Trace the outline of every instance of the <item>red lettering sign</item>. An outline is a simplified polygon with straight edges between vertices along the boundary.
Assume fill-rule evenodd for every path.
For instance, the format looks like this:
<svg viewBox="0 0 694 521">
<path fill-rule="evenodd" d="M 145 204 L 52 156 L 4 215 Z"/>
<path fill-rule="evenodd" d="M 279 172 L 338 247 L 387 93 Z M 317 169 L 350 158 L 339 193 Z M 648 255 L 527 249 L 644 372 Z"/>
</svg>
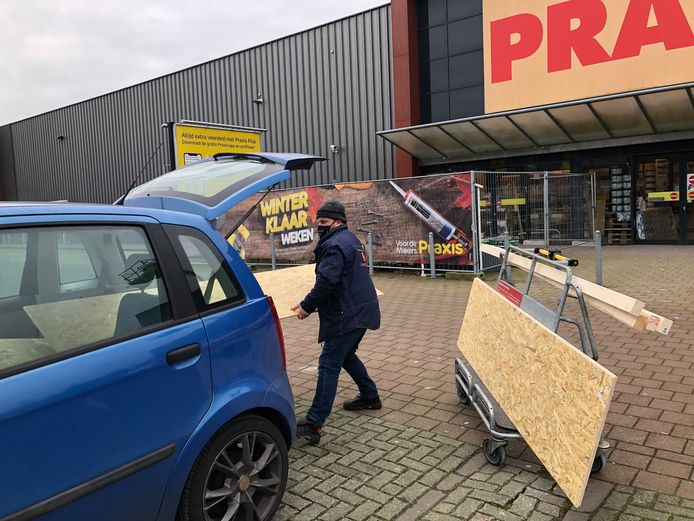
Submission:
<svg viewBox="0 0 694 521">
<path fill-rule="evenodd" d="M 543 39 L 543 28 L 542 21 L 536 16 L 529 14 L 522 14 L 491 22 L 492 72 L 492 83 L 498 83 L 512 80 L 512 65 L 514 61 L 532 56 L 539 48 Z M 518 42 L 512 44 L 512 39 L 515 34 L 519 37 Z"/>
<path fill-rule="evenodd" d="M 576 55 L 583 66 L 610 61 L 610 56 L 595 38 L 606 26 L 608 13 L 607 9 L 601 0 L 573 0 L 548 7 L 548 72 L 555 72 L 572 68 L 572 50 Z M 577 29 L 571 29 L 572 20 L 578 20 L 580 24 Z"/>
<path fill-rule="evenodd" d="M 672 50 L 687 47 L 694 45 L 694 35 L 679 0 L 631 0 L 612 56 L 613 61 L 621 59 L 639 56 L 644 46 L 663 43 L 666 50 Z M 649 19 L 652 11 L 655 15 L 658 24 L 649 28 Z"/>
<path fill-rule="evenodd" d="M 661 45 L 668 51 L 694 46 L 694 34 L 679 0 L 630 0 L 615 46 L 611 54 L 596 40 L 608 24 L 609 12 L 603 0 L 567 0 L 547 7 L 547 69 L 549 73 L 573 69 L 572 58 L 574 53 L 582 66 L 586 66 L 639 56 L 644 46 Z M 511 81 L 513 77 L 513 63 L 534 56 L 542 45 L 544 34 L 543 20 L 532 14 L 526 13 L 493 21 L 490 25 L 491 37 L 491 80 L 493 84 Z M 651 15 L 655 16 L 656 24 L 650 24 Z"/>
</svg>

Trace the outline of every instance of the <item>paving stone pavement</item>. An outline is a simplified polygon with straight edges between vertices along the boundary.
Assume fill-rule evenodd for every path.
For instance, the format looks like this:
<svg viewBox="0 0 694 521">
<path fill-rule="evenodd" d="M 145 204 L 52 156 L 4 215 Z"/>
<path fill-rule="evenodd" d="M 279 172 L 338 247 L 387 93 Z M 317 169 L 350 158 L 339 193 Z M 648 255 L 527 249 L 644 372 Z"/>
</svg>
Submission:
<svg viewBox="0 0 694 521">
<path fill-rule="evenodd" d="M 670 336 L 636 332 L 591 308 L 591 319 L 600 352 L 600 363 L 619 376 L 604 435 L 613 445 L 607 466 L 588 490 L 589 495 L 595 483 L 606 483 L 614 497 L 625 499 L 623 508 L 606 508 L 591 514 L 593 519 L 685 519 L 694 499 L 694 303 L 694 248 L 671 246 L 604 247 L 604 282 L 609 287 L 645 301 L 648 309 L 676 320 Z M 459 404 L 453 381 L 453 359 L 460 354 L 455 346 L 471 285 L 468 281 L 422 279 L 411 274 L 376 273 L 375 284 L 386 294 L 381 298 L 382 329 L 367 334 L 358 352 L 378 385 L 385 405 L 381 411 L 369 411 L 369 421 L 344 424 L 364 435 L 370 425 L 395 425 L 422 433 L 418 438 L 455 440 L 459 446 L 477 449 L 488 433 L 475 413 Z M 427 489 L 402 497 L 397 484 L 385 483 L 378 492 L 389 496 L 388 508 L 410 516 L 402 519 L 426 519 L 415 512 L 424 509 L 432 519 L 464 519 L 457 510 L 464 502 L 470 509 L 476 500 L 485 504 L 473 512 L 477 519 L 524 519 L 508 507 L 467 496 L 450 512 L 445 512 L 448 492 L 414 480 Z M 287 348 L 288 370 L 298 404 L 313 398 L 320 345 L 316 344 L 317 316 L 304 321 L 289 319 L 283 322 Z M 338 519 L 351 519 L 358 511 L 379 520 L 379 509 L 368 512 L 383 496 L 377 494 L 354 507 L 344 507 L 357 497 L 347 494 L 332 508 L 323 507 Z M 299 461 L 317 460 L 311 450 L 340 454 L 341 436 L 346 441 L 353 432 L 341 433 L 343 417 L 337 413 L 328 420 L 328 429 L 337 433 L 327 438 L 325 446 L 308 450 Z M 533 453 L 524 443 L 512 443 L 508 448 L 509 460 L 526 473 L 532 468 L 544 473 Z M 594 281 L 591 248 L 575 248 L 565 252 L 582 260 L 575 274 Z M 557 508 L 535 509 L 528 519 L 562 519 L 561 506 L 548 502 Z M 336 404 L 353 397 L 357 391 L 347 376 L 342 375 Z M 534 297 L 552 304 L 556 292 L 539 282 L 533 286 Z M 295 519 L 320 519 L 324 512 L 314 517 L 306 517 L 305 508 L 287 503 L 283 515 L 301 515 Z M 660 493 L 652 504 L 644 505 L 640 495 L 646 491 Z M 465 479 L 475 485 L 474 490 L 490 492 L 488 481 Z M 569 512 L 568 520 L 588 520 L 587 513 Z M 564 327 L 559 333 L 575 342 L 576 332 Z M 510 472 L 508 464 L 500 470 L 489 467 L 484 475 Z M 385 461 L 387 451 L 383 448 L 369 453 Z M 323 504 L 300 495 L 317 512 Z M 310 476 L 311 465 L 292 469 Z M 576 305 L 569 302 L 568 314 L 576 314 Z M 640 509 L 651 509 L 654 513 L 647 517 Z M 531 504 L 532 500 L 525 498 L 519 504 Z M 457 484 L 454 490 L 472 487 Z"/>
<path fill-rule="evenodd" d="M 448 437 L 371 416 L 336 409 L 321 443 L 313 447 L 300 442 L 290 451 L 290 468 L 288 490 L 275 520 L 314 521 L 363 520 L 406 521 L 482 520 L 519 521 L 582 520 L 613 521 L 657 520 L 668 521 L 694 520 L 694 501 L 592 479 L 581 511 L 574 510 L 546 472 L 539 466 L 517 460 L 509 461 L 502 469 L 489 465 L 477 446 Z M 310 403 L 301 399 L 296 405 L 304 413 Z"/>
</svg>

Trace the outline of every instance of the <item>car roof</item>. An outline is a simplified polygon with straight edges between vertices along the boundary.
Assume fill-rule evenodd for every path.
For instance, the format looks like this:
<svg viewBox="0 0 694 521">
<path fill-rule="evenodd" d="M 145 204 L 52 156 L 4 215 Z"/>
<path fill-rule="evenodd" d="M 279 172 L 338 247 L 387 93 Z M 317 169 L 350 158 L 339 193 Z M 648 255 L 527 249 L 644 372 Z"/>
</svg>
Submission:
<svg viewBox="0 0 694 521">
<path fill-rule="evenodd" d="M 52 216 L 69 215 L 102 215 L 125 216 L 141 216 L 151 218 L 163 223 L 187 225 L 201 228 L 209 224 L 203 218 L 197 215 L 151 208 L 137 207 L 126 207 L 117 205 L 59 202 L 0 202 L 0 218 L 7 217 L 38 215 Z"/>
</svg>

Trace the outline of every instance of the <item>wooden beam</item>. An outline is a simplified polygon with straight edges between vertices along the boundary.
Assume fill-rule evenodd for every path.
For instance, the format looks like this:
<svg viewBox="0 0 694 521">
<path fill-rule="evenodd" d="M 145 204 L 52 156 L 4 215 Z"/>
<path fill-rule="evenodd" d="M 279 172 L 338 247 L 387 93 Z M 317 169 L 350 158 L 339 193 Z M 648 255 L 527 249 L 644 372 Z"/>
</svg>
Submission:
<svg viewBox="0 0 694 521">
<path fill-rule="evenodd" d="M 652 331 L 667 335 L 673 325 L 673 321 L 643 308 L 639 314 L 629 313 L 593 296 L 585 293 L 585 284 L 578 284 L 584 291 L 584 299 L 587 303 L 613 318 L 638 331 Z M 563 286 L 563 275 L 560 279 L 556 275 L 561 272 L 554 270 L 549 271 L 536 269 L 536 274 L 549 283 L 558 287 Z M 509 259 L 509 264 L 529 270 L 532 260 L 512 253 Z M 483 245 L 482 251 L 491 255 L 497 256 L 503 254 L 503 249 L 490 245 Z M 574 281 L 583 283 L 588 282 L 583 279 L 573 276 Z M 575 296 L 575 292 L 570 293 Z"/>
<path fill-rule="evenodd" d="M 652 331 L 667 335 L 672 327 L 674 321 L 661 316 L 647 310 L 642 310 L 640 317 L 646 322 L 645 329 L 649 331 Z"/>
<path fill-rule="evenodd" d="M 581 278 L 573 276 L 572 280 L 583 291 L 584 295 L 605 303 L 613 307 L 630 314 L 638 316 L 645 306 L 643 302 L 622 294 Z M 537 263 L 535 272 L 547 278 L 563 284 L 565 280 L 563 272 L 544 264 Z M 532 260 L 517 254 L 511 253 L 508 259 L 515 265 L 528 270 L 532 264 Z M 499 257 L 505 253 L 503 249 L 492 245 L 482 244 L 481 250 L 485 253 Z"/>
</svg>

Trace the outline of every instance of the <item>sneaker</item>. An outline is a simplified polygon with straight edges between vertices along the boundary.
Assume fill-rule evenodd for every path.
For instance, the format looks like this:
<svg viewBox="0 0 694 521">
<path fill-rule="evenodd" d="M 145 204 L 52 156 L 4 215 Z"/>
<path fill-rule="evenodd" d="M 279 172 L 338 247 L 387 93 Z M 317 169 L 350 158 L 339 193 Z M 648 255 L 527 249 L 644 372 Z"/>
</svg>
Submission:
<svg viewBox="0 0 694 521">
<path fill-rule="evenodd" d="M 378 410 L 382 408 L 382 404 L 379 397 L 371 398 L 364 398 L 359 394 L 355 399 L 347 401 L 343 403 L 343 409 L 350 411 L 355 411 L 367 409 L 374 410 Z"/>
<path fill-rule="evenodd" d="M 303 420 L 297 423 L 296 436 L 298 438 L 302 438 L 307 440 L 309 445 L 317 445 L 320 441 L 323 434 L 323 429 L 314 425 L 307 420 Z"/>
</svg>

